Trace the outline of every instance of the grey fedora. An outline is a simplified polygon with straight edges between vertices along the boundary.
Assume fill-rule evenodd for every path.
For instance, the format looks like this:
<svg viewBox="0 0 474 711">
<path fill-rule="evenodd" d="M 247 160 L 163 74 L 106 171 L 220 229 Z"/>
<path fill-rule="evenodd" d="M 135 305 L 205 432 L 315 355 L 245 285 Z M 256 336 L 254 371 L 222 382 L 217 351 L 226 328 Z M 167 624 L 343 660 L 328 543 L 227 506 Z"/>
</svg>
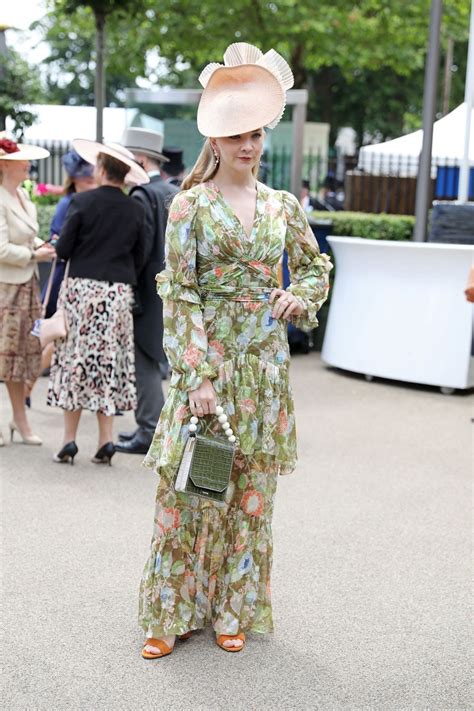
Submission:
<svg viewBox="0 0 474 711">
<path fill-rule="evenodd" d="M 168 158 L 165 157 L 162 152 L 164 137 L 161 133 L 137 127 L 129 127 L 124 131 L 122 142 L 124 146 L 132 152 L 141 153 L 164 162 L 168 162 Z"/>
</svg>

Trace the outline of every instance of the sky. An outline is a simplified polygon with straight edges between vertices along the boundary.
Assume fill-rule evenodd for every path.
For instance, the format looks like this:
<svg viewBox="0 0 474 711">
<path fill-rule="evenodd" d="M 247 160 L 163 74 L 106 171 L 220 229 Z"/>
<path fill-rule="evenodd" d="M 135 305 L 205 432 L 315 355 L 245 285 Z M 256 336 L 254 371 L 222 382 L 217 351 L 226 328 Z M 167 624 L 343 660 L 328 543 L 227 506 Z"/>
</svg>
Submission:
<svg viewBox="0 0 474 711">
<path fill-rule="evenodd" d="M 7 45 L 13 48 L 21 54 L 27 62 L 34 63 L 41 62 L 47 54 L 47 46 L 38 44 L 40 39 L 39 34 L 28 31 L 29 25 L 33 22 L 40 19 L 45 13 L 45 4 L 44 0 L 17 0 L 14 2 L 11 0 L 8 4 L 5 2 L 0 3 L 0 24 L 12 26 L 16 30 L 8 30 L 6 33 L 6 39 Z"/>
<path fill-rule="evenodd" d="M 5 0 L 0 0 L 0 25 L 6 25 L 16 28 L 6 31 L 6 39 L 7 45 L 19 53 L 29 64 L 38 65 L 49 55 L 49 47 L 45 42 L 41 42 L 41 33 L 29 30 L 29 26 L 34 22 L 42 18 L 46 13 L 47 0 L 10 0 L 7 8 Z M 150 53 L 149 62 L 152 67 L 158 67 L 159 59 Z M 137 81 L 137 85 L 143 88 L 149 88 L 150 82 L 143 78 Z"/>
<path fill-rule="evenodd" d="M 3 7 L 0 10 L 0 20 L 1 24 L 7 24 L 22 29 L 27 29 L 30 24 L 36 20 L 40 19 L 45 14 L 44 3 L 42 0 L 17 0 L 17 2 L 6 3 L 2 3 Z"/>
</svg>

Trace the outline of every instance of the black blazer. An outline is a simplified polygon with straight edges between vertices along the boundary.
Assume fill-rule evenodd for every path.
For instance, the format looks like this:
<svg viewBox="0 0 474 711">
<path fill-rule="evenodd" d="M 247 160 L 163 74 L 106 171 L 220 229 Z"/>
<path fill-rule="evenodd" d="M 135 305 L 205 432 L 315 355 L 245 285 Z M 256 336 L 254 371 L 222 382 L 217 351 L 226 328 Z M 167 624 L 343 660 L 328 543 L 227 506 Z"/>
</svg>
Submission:
<svg viewBox="0 0 474 711">
<path fill-rule="evenodd" d="M 151 247 L 151 236 L 144 207 L 138 202 L 125 195 L 120 188 L 109 186 L 102 186 L 96 189 L 76 194 L 72 198 L 56 248 L 58 257 L 65 260 L 70 259 L 69 276 L 87 278 L 95 280 L 136 284 L 138 275 L 143 268 L 148 253 Z"/>
<path fill-rule="evenodd" d="M 149 184 L 134 188 L 130 193 L 134 201 L 140 203 L 144 206 L 153 236 L 152 243 L 145 266 L 138 278 L 138 285 L 135 293 L 136 305 L 134 312 L 134 336 L 136 344 L 151 358 L 157 362 L 165 360 L 162 343 L 163 335 L 163 309 L 162 302 L 156 291 L 155 275 L 164 268 L 164 255 L 165 235 L 169 206 L 178 189 L 163 180 L 160 175 L 152 176 Z"/>
</svg>

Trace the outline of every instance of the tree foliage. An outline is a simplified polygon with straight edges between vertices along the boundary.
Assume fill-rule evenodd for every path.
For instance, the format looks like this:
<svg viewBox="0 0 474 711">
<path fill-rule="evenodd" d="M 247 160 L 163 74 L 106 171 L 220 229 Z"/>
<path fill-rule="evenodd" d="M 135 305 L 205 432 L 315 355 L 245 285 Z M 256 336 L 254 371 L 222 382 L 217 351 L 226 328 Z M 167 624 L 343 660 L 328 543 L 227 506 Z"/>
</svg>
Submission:
<svg viewBox="0 0 474 711">
<path fill-rule="evenodd" d="M 25 105 L 37 103 L 40 98 L 42 92 L 37 73 L 19 54 L 9 48 L 6 56 L 0 55 L 0 129 L 5 129 L 5 121 L 7 117 L 11 118 L 14 124 L 13 132 L 17 140 L 21 140 L 24 130 L 34 122 L 35 116 Z"/>
<path fill-rule="evenodd" d="M 335 129 L 344 125 L 350 125 L 356 130 L 359 145 L 363 143 L 365 134 L 368 133 L 380 140 L 399 136 L 403 133 L 421 128 L 424 75 L 424 66 L 414 70 L 410 73 L 402 75 L 390 68 L 370 69 L 354 68 L 352 76 L 343 74 L 337 66 L 331 66 L 309 73 L 310 100 L 308 113 L 313 120 L 328 122 L 332 128 L 332 139 L 336 138 Z M 467 42 L 461 42 L 455 45 L 453 79 L 450 105 L 451 109 L 463 101 L 467 51 Z M 441 108 L 442 81 L 440 81 L 438 106 Z M 444 56 L 441 57 L 440 79 L 444 71 Z"/>
<path fill-rule="evenodd" d="M 428 32 L 430 0 L 360 0 L 356 3 L 352 0 L 322 0 L 316 4 L 313 0 L 242 0 L 234 5 L 225 4 L 218 0 L 206 0 L 198 4 L 188 0 L 163 0 L 157 5 L 155 0 L 147 0 L 150 9 L 146 14 L 147 21 L 140 27 L 148 36 L 150 46 L 158 46 L 162 55 L 173 61 L 181 58 L 197 70 L 211 60 L 219 60 L 225 47 L 232 41 L 248 41 L 264 48 L 273 47 L 287 58 L 294 70 L 296 88 L 304 86 L 308 72 L 326 66 L 337 66 L 344 75 L 350 76 L 355 68 L 374 70 L 388 67 L 405 76 L 423 65 Z M 449 35 L 465 39 L 467 34 L 470 1 L 466 0 L 445 0 L 444 31 Z"/>
<path fill-rule="evenodd" d="M 50 103 L 85 105 L 94 105 L 94 85 L 96 65 L 95 56 L 95 22 L 93 14 L 89 8 L 80 7 L 73 13 L 50 13 L 40 22 L 35 23 L 36 28 L 42 30 L 44 38 L 50 46 L 50 55 L 43 61 L 46 68 L 45 87 L 45 95 Z M 124 98 L 123 90 L 127 87 L 133 86 L 136 78 L 146 74 L 146 49 L 137 42 L 132 41 L 130 33 L 130 19 L 118 16 L 109 19 L 106 37 L 107 72 L 106 95 L 106 103 L 113 106 L 122 105 Z"/>
<path fill-rule="evenodd" d="M 360 136 L 367 130 L 377 129 L 381 136 L 396 135 L 421 114 L 423 74 L 428 34 L 430 0 L 321 0 L 317 4 L 312 0 L 244 0 L 231 4 L 216 0 L 159 0 L 144 0 L 139 11 L 125 2 L 91 0 L 88 5 L 114 6 L 115 13 L 108 20 L 107 45 L 107 103 L 121 104 L 125 87 L 134 85 L 138 77 L 147 77 L 150 83 L 196 86 L 198 73 L 208 61 L 220 61 L 227 45 L 234 41 L 248 41 L 265 49 L 273 47 L 287 58 L 295 74 L 295 88 L 310 88 L 309 119 L 329 121 L 334 129 L 342 125 L 354 125 Z M 48 59 L 48 90 L 55 101 L 67 99 L 69 103 L 93 103 L 94 56 L 93 51 L 94 22 L 91 10 L 80 6 L 72 15 L 65 10 L 74 0 L 55 0 L 56 12 L 47 16 L 40 24 L 51 47 L 51 55 Z M 456 63 L 463 67 L 469 20 L 470 0 L 444 0 L 442 46 L 452 36 L 459 58 Z M 454 87 L 455 103 L 461 98 L 463 76 L 458 71 Z M 71 81 L 64 83 L 64 71 Z"/>
</svg>

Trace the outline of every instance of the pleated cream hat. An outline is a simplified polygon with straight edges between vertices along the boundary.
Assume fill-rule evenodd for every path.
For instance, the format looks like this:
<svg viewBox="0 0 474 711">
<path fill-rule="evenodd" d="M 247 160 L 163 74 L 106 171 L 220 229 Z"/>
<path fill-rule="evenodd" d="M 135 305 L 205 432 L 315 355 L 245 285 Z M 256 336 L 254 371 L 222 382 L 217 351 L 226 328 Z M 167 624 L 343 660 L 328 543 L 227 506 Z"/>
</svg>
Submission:
<svg viewBox="0 0 474 711">
<path fill-rule="evenodd" d="M 236 43 L 229 46 L 224 55 L 224 65 L 213 63 L 206 66 L 198 80 L 204 88 L 200 101 L 197 114 L 198 129 L 203 136 L 216 138 L 236 135 L 265 127 L 274 128 L 281 119 L 286 105 L 286 91 L 293 86 L 294 80 L 290 67 L 280 54 L 272 49 L 264 54 L 255 46 L 245 43 Z"/>
</svg>

